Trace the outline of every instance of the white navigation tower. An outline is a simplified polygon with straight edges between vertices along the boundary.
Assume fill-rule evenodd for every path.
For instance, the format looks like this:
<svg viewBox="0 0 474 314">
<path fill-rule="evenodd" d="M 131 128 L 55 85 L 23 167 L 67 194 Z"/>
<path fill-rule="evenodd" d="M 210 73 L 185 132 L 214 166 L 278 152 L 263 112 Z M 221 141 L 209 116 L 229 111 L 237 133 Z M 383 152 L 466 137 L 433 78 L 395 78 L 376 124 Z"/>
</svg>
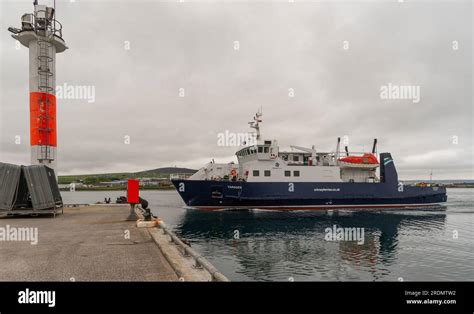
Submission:
<svg viewBox="0 0 474 314">
<path fill-rule="evenodd" d="M 57 132 L 56 109 L 56 54 L 65 51 L 67 47 L 62 35 L 62 26 L 55 18 L 55 8 L 40 4 L 34 0 L 34 13 L 26 13 L 21 18 L 21 28 L 8 27 L 8 30 L 13 33 L 13 38 L 29 49 L 29 76 L 30 124 L 31 164 L 44 164 L 56 171 L 57 161 Z"/>
</svg>

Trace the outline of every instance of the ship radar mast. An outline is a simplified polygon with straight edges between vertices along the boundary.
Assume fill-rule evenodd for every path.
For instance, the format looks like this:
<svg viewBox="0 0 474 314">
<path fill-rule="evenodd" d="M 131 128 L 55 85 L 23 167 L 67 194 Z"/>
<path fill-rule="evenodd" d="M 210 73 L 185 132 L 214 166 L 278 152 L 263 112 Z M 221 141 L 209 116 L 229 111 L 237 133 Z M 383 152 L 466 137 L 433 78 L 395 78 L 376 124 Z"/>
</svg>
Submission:
<svg viewBox="0 0 474 314">
<path fill-rule="evenodd" d="M 260 109 L 255 115 L 253 119 L 255 121 L 248 122 L 251 128 L 255 129 L 256 131 L 256 142 L 260 141 L 261 140 L 260 127 L 260 123 L 262 123 L 262 110 Z"/>
</svg>

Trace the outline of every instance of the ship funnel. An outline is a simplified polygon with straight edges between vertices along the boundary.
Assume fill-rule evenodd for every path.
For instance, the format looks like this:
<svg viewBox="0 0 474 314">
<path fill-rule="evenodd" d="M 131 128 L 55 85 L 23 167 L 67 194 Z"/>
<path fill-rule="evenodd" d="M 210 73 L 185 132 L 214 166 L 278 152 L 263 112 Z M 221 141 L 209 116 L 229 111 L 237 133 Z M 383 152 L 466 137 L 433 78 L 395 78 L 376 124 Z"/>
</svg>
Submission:
<svg viewBox="0 0 474 314">
<path fill-rule="evenodd" d="M 380 156 L 380 176 L 381 182 L 386 183 L 393 185 L 398 185 L 398 176 L 392 157 L 390 153 L 381 153 Z"/>
</svg>

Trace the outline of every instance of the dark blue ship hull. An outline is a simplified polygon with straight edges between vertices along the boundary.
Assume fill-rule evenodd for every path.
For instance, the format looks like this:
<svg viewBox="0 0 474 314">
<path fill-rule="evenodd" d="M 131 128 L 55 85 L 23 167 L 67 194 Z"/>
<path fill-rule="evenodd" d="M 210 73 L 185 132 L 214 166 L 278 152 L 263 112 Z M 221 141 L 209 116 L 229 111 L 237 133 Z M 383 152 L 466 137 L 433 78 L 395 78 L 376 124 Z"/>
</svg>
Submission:
<svg viewBox="0 0 474 314">
<path fill-rule="evenodd" d="M 187 206 L 207 209 L 240 208 L 286 209 L 290 210 L 299 209 L 361 208 L 408 207 L 428 206 L 447 201 L 446 188 L 439 186 L 411 186 L 399 184 L 397 174 L 389 153 L 380 154 L 381 161 L 381 183 L 317 182 L 260 182 L 197 180 L 171 180 Z"/>
</svg>

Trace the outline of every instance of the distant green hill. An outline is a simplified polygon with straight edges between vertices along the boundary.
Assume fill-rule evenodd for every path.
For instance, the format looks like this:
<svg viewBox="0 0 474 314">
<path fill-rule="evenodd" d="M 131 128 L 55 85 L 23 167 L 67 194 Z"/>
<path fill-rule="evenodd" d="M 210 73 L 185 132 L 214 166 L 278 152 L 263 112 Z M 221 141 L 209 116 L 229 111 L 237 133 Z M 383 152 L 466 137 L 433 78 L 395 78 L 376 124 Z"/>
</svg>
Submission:
<svg viewBox="0 0 474 314">
<path fill-rule="evenodd" d="M 196 170 L 187 168 L 171 167 L 163 167 L 165 168 L 160 168 L 133 173 L 136 175 L 140 176 L 153 177 L 159 175 L 164 175 L 169 176 L 169 175 L 174 173 L 189 174 L 193 174 L 198 171 Z"/>
<path fill-rule="evenodd" d="M 115 173 L 95 174 L 75 175 L 63 176 L 59 176 L 58 181 L 59 184 L 68 184 L 72 182 L 82 182 L 86 184 L 96 184 L 100 182 L 108 182 L 117 180 L 121 180 L 139 178 L 147 178 L 151 177 L 156 178 L 169 178 L 170 174 L 176 173 L 185 174 L 194 174 L 197 170 L 187 168 L 173 167 L 164 167 L 150 170 L 128 173 Z"/>
</svg>

